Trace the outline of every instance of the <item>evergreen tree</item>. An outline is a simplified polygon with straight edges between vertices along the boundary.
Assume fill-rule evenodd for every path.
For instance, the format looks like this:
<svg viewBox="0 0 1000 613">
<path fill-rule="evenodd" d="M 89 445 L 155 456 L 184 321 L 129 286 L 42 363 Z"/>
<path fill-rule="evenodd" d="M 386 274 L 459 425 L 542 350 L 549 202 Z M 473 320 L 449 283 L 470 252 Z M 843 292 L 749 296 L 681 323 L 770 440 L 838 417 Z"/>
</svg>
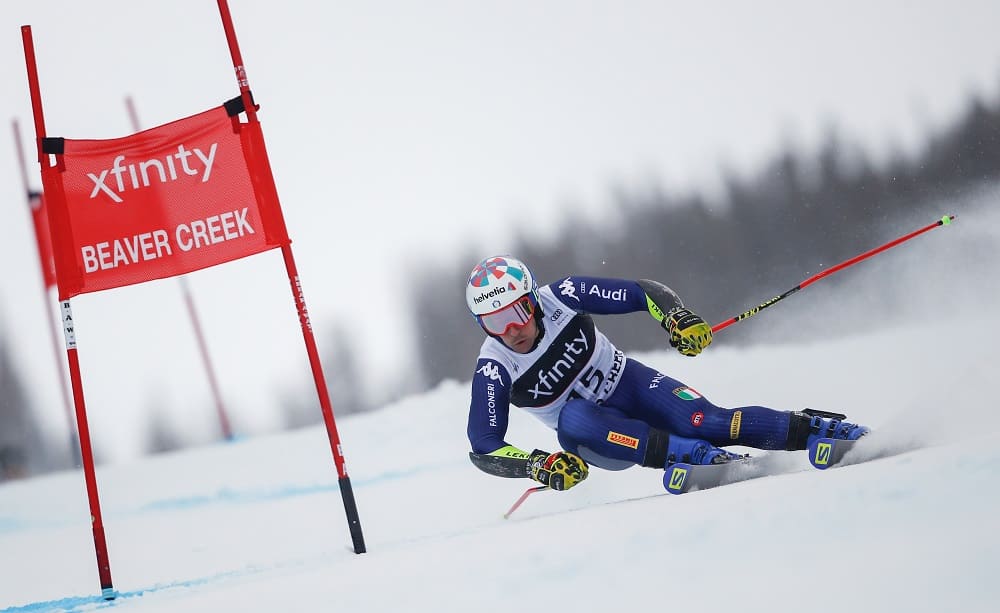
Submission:
<svg viewBox="0 0 1000 613">
<path fill-rule="evenodd" d="M 24 383 L 17 371 L 7 339 L 0 332 L 0 480 L 27 476 L 45 466 L 44 448 L 41 444 L 39 431 L 32 414 L 32 408 Z"/>
</svg>

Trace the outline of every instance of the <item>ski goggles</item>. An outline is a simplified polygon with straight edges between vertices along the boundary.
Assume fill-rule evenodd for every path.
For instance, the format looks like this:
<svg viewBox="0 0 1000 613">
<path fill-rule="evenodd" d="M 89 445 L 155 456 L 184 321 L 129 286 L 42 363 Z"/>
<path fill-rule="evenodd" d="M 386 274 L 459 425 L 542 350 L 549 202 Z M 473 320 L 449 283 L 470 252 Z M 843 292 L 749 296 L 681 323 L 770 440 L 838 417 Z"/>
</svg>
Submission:
<svg viewBox="0 0 1000 613">
<path fill-rule="evenodd" d="M 476 319 L 482 328 L 489 333 L 498 336 L 504 335 L 511 327 L 520 328 L 530 321 L 537 307 L 537 301 L 534 292 L 530 292 L 513 303 L 494 312 L 476 316 Z"/>
</svg>

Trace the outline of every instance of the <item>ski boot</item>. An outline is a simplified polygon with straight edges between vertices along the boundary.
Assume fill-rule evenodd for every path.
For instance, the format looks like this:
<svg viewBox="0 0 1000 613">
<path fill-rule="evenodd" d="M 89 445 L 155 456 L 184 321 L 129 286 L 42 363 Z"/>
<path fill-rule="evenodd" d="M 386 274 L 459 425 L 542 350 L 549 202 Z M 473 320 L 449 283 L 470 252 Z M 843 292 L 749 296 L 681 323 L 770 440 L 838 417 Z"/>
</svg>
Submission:
<svg viewBox="0 0 1000 613">
<path fill-rule="evenodd" d="M 811 417 L 809 426 L 810 432 L 807 438 L 806 447 L 811 449 L 815 440 L 822 438 L 828 438 L 846 440 L 856 440 L 869 433 L 871 428 L 843 421 L 846 415 L 810 410 L 803 411 Z"/>
<path fill-rule="evenodd" d="M 694 465 L 721 464 L 743 457 L 711 445 L 706 440 L 686 438 L 671 434 L 668 441 L 665 468 L 677 462 L 682 462 Z"/>
</svg>

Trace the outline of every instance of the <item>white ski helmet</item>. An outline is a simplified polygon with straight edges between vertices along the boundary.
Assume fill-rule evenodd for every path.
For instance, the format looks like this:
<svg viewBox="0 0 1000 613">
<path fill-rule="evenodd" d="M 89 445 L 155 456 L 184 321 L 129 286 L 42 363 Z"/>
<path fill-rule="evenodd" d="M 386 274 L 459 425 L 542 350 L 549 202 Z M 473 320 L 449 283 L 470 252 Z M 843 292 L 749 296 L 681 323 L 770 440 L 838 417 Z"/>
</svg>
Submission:
<svg viewBox="0 0 1000 613">
<path fill-rule="evenodd" d="M 524 325 L 536 311 L 538 303 L 537 285 L 533 276 L 525 264 L 519 260 L 508 256 L 493 256 L 483 260 L 473 269 L 466 287 L 466 299 L 468 308 L 483 328 L 488 332 L 494 334 L 503 334 L 510 325 Z M 526 295 L 529 299 L 521 304 L 515 304 Z"/>
</svg>

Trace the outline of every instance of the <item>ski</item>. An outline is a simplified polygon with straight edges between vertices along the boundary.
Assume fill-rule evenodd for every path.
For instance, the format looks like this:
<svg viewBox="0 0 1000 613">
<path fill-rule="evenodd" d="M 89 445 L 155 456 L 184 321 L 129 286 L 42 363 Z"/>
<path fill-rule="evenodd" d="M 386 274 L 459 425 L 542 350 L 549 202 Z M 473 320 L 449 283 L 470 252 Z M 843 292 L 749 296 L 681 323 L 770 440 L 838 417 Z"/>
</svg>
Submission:
<svg viewBox="0 0 1000 613">
<path fill-rule="evenodd" d="M 808 459 L 813 466 L 818 469 L 824 470 L 837 465 L 842 460 L 846 453 L 852 449 L 857 444 L 860 439 L 856 440 L 849 440 L 826 438 L 819 438 L 809 445 L 808 452 Z"/>
<path fill-rule="evenodd" d="M 753 463 L 751 456 L 744 456 L 739 459 L 722 464 L 704 465 L 694 465 L 683 462 L 674 463 L 667 467 L 663 476 L 664 487 L 669 494 L 681 494 L 696 490 L 708 489 L 760 476 L 759 471 L 749 471 Z"/>
<path fill-rule="evenodd" d="M 765 455 L 756 457 L 746 456 L 724 464 L 710 465 L 694 465 L 682 462 L 675 463 L 667 467 L 663 475 L 663 484 L 666 491 L 672 494 L 683 494 L 691 491 L 707 489 L 764 476 L 786 472 L 788 469 L 779 469 L 770 461 L 773 457 Z M 807 448 L 808 460 L 815 468 L 823 470 L 836 466 L 841 463 L 846 454 L 862 439 L 849 440 L 826 438 L 818 438 Z"/>
</svg>

